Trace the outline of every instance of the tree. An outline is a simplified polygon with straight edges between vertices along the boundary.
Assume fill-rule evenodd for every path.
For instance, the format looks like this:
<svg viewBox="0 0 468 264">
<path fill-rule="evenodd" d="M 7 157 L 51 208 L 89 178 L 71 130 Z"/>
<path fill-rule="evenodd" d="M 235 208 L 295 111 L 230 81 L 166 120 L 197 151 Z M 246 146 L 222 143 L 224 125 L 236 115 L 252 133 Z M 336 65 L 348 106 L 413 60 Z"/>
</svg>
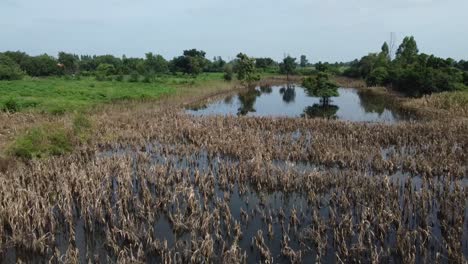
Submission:
<svg viewBox="0 0 468 264">
<path fill-rule="evenodd" d="M 328 105 L 330 101 L 329 98 L 332 97 L 339 96 L 338 90 L 338 86 L 334 83 L 329 80 L 329 75 L 324 72 L 320 72 L 314 77 L 308 77 L 304 80 L 302 85 L 306 88 L 306 91 L 309 96 L 320 97 L 323 105 Z"/>
<path fill-rule="evenodd" d="M 296 59 L 297 58 L 293 58 L 290 56 L 288 56 L 284 58 L 282 63 L 280 63 L 280 71 L 282 74 L 286 74 L 289 79 L 289 75 L 293 74 L 295 71 L 297 66 Z"/>
<path fill-rule="evenodd" d="M 260 80 L 260 76 L 256 73 L 255 63 L 255 59 L 248 57 L 246 54 L 240 53 L 237 56 L 237 60 L 235 66 L 235 67 L 237 74 L 237 78 L 242 81 L 245 81 L 247 84 L 247 86 L 251 86 L 252 83 L 256 81 Z"/>
<path fill-rule="evenodd" d="M 78 65 L 79 59 L 77 55 L 72 54 L 63 52 L 59 52 L 58 61 L 63 66 L 65 73 L 70 74 L 74 74 L 78 69 Z"/>
<path fill-rule="evenodd" d="M 180 56 L 173 59 L 171 63 L 171 68 L 170 66 L 172 72 L 182 71 L 184 73 L 193 75 L 197 75 L 202 72 L 206 65 L 208 60 L 205 57 L 206 53 L 204 51 L 193 49 L 189 50 L 185 50 L 183 53 L 183 56 Z"/>
<path fill-rule="evenodd" d="M 147 53 L 145 62 L 146 70 L 147 72 L 158 73 L 166 73 L 168 70 L 168 63 L 164 58 L 162 55 L 155 55 L 152 53 Z"/>
<path fill-rule="evenodd" d="M 315 67 L 317 71 L 322 72 L 326 72 L 328 69 L 328 65 L 325 64 L 320 61 L 317 63 L 316 63 Z"/>
<path fill-rule="evenodd" d="M 18 80 L 22 78 L 24 74 L 20 67 L 14 60 L 7 56 L 3 54 L 0 54 L 0 80 Z"/>
<path fill-rule="evenodd" d="M 388 42 L 384 42 L 384 43 L 381 48 L 381 54 L 389 58 L 390 60 L 390 52 L 389 47 L 387 43 Z"/>
<path fill-rule="evenodd" d="M 277 66 L 277 64 L 273 59 L 269 58 L 256 58 L 255 61 L 255 65 L 257 69 L 260 69 L 265 70 L 268 68 L 273 68 Z"/>
<path fill-rule="evenodd" d="M 232 65 L 228 65 L 230 64 L 226 65 L 225 65 L 224 69 L 224 73 L 223 77 L 225 81 L 232 81 L 233 77 L 233 69 Z"/>
<path fill-rule="evenodd" d="M 417 56 L 419 51 L 415 40 L 413 36 L 409 37 L 405 37 L 402 43 L 399 47 L 397 51 L 396 56 L 397 61 L 399 61 L 404 64 L 409 64 L 414 62 Z"/>
<path fill-rule="evenodd" d="M 305 68 L 303 67 L 307 67 L 308 63 L 308 61 L 306 55 L 301 55 L 300 60 L 300 67 Z"/>
<path fill-rule="evenodd" d="M 366 79 L 366 82 L 367 86 L 382 86 L 386 84 L 387 84 L 389 76 L 388 72 L 386 67 L 378 67 L 373 70 Z"/>
<path fill-rule="evenodd" d="M 49 76 L 56 75 L 58 72 L 57 60 L 53 57 L 46 54 L 45 54 L 34 57 L 30 57 L 29 62 L 24 70 L 25 70 L 28 75 L 33 76 Z"/>
<path fill-rule="evenodd" d="M 100 63 L 96 70 L 96 78 L 98 81 L 102 81 L 114 74 L 115 74 L 115 69 L 114 65 L 106 63 Z"/>
</svg>

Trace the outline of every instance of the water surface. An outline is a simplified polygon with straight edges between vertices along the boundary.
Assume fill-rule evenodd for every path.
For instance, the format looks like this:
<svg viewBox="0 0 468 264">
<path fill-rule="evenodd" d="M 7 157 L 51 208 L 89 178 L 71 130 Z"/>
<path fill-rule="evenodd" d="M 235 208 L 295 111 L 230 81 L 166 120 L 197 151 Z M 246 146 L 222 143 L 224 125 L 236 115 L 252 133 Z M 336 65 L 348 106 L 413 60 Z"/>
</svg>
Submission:
<svg viewBox="0 0 468 264">
<path fill-rule="evenodd" d="M 269 116 L 278 117 L 282 116 L 293 117 L 327 118 L 353 121 L 376 122 L 395 122 L 405 120 L 411 120 L 415 118 L 408 112 L 403 111 L 398 105 L 392 97 L 359 90 L 352 88 L 338 88 L 339 96 L 331 98 L 331 103 L 324 105 L 318 97 L 309 96 L 306 89 L 297 85 L 283 85 L 281 86 L 261 86 L 254 89 L 246 90 L 206 104 L 191 107 L 187 110 L 190 114 L 202 116 L 211 115 L 235 115 L 258 116 Z"/>
</svg>

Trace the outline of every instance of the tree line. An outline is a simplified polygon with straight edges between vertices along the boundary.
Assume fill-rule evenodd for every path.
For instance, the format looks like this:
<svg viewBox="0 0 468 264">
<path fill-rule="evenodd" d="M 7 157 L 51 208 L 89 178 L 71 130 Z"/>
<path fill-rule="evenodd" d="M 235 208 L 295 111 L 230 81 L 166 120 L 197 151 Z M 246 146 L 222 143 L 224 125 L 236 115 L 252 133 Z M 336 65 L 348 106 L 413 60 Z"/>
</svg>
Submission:
<svg viewBox="0 0 468 264">
<path fill-rule="evenodd" d="M 130 76 L 130 81 L 138 77 L 142 76 L 146 79 L 150 79 L 156 75 L 181 73 L 194 76 L 204 72 L 224 72 L 226 80 L 232 78 L 232 74 L 241 71 L 240 75 L 243 75 L 239 62 L 248 55 L 241 53 L 233 60 L 228 62 L 219 56 L 215 57 L 211 60 L 207 58 L 204 51 L 195 49 L 183 50 L 182 55 L 176 57 L 171 60 L 166 60 L 162 55 L 150 53 L 146 53 L 144 58 L 118 57 L 111 55 L 89 56 L 91 55 L 78 55 L 64 52 L 60 52 L 57 57 L 51 56 L 47 54 L 36 56 L 31 56 L 24 52 L 18 51 L 7 51 L 0 54 L 0 80 L 16 80 L 21 78 L 26 75 L 33 77 L 40 77 L 70 75 L 89 76 L 94 76 L 99 80 L 103 80 L 108 79 L 112 76 L 119 78 L 119 76 Z M 261 72 L 270 72 L 274 73 L 279 72 L 292 73 L 292 69 L 280 69 L 282 64 L 277 62 L 271 58 L 252 58 L 252 65 L 255 70 Z M 301 64 L 305 67 L 309 65 L 304 54 L 301 58 Z M 294 60 L 294 68 L 296 64 Z"/>
<path fill-rule="evenodd" d="M 407 94 L 415 96 L 437 92 L 461 90 L 468 90 L 468 61 L 461 60 L 457 62 L 453 59 L 449 58 L 445 59 L 419 52 L 416 41 L 412 35 L 404 38 L 401 44 L 396 51 L 395 58 L 391 57 L 389 47 L 386 42 L 383 44 L 379 53 L 371 53 L 358 60 L 353 61 L 350 66 L 344 73 L 345 76 L 356 78 L 363 78 L 366 82 L 368 86 L 384 86 L 391 87 Z"/>
</svg>

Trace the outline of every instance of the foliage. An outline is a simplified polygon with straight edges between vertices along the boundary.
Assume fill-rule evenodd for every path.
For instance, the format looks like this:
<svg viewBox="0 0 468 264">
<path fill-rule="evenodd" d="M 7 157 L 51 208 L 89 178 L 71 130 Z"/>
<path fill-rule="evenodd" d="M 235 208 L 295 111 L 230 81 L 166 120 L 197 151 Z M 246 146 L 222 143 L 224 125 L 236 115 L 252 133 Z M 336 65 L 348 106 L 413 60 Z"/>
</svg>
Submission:
<svg viewBox="0 0 468 264">
<path fill-rule="evenodd" d="M 175 57 L 171 62 L 171 71 L 176 72 L 180 71 L 186 74 L 196 75 L 200 74 L 208 63 L 205 57 L 206 53 L 204 51 L 193 49 L 189 50 L 185 50 L 183 53 L 183 56 Z"/>
<path fill-rule="evenodd" d="M 146 71 L 159 74 L 168 72 L 169 68 L 168 66 L 168 62 L 166 61 L 162 55 L 155 55 L 152 53 L 147 53 L 146 56 L 145 65 Z"/>
<path fill-rule="evenodd" d="M 307 67 L 309 63 L 307 59 L 306 55 L 301 55 L 300 60 L 300 67 L 305 68 L 303 67 Z"/>
<path fill-rule="evenodd" d="M 237 78 L 242 81 L 245 81 L 249 87 L 253 82 L 260 80 L 260 76 L 256 73 L 255 60 L 255 59 L 248 57 L 246 54 L 240 53 L 237 55 L 237 59 L 235 67 L 237 74 Z"/>
<path fill-rule="evenodd" d="M 68 74 L 73 74 L 77 72 L 79 64 L 79 58 L 77 55 L 63 52 L 59 52 L 58 57 L 58 61 L 63 67 L 64 72 Z"/>
<path fill-rule="evenodd" d="M 405 37 L 402 43 L 399 47 L 396 53 L 396 60 L 401 62 L 402 63 L 406 64 L 413 63 L 415 60 L 419 51 L 415 40 L 413 36 L 409 36 L 411 37 Z"/>
<path fill-rule="evenodd" d="M 255 61 L 255 66 L 257 69 L 261 69 L 265 71 L 265 70 L 270 69 L 274 69 L 277 67 L 277 63 L 271 58 L 256 58 Z"/>
<path fill-rule="evenodd" d="M 176 91 L 165 83 L 153 83 L 149 84 L 143 83 L 114 82 L 110 81 L 95 82 L 93 78 L 83 78 L 80 80 L 67 80 L 53 77 L 44 79 L 27 79 L 19 81 L 6 81 L 0 82 L 0 109 L 6 109 L 20 111 L 30 109 L 36 109 L 37 111 L 58 114 L 87 108 L 102 103 L 110 103 L 114 101 L 121 100 L 156 99 L 165 94 L 172 93 Z M 171 82 L 174 78 L 169 78 L 164 82 Z M 7 102 L 14 98 L 14 104 Z M 8 107 L 5 105 L 13 105 Z"/>
<path fill-rule="evenodd" d="M 280 73 L 288 75 L 288 76 L 295 73 L 296 67 L 297 67 L 296 58 L 293 58 L 289 56 L 288 56 L 284 58 L 282 63 L 280 63 Z"/>
<path fill-rule="evenodd" d="M 329 98 L 332 97 L 339 96 L 338 89 L 337 91 L 338 86 L 334 83 L 329 80 L 329 75 L 324 72 L 320 72 L 314 77 L 308 77 L 304 79 L 302 84 L 306 91 L 309 96 L 320 97 L 322 98 L 322 103 L 325 105 L 329 103 Z"/>
<path fill-rule="evenodd" d="M 115 67 L 111 64 L 106 63 L 102 63 L 97 67 L 96 74 L 96 79 L 100 81 L 102 81 L 107 77 L 109 77 L 115 73 Z"/>
<path fill-rule="evenodd" d="M 18 80 L 22 78 L 24 74 L 17 63 L 9 57 L 5 55 L 0 54 L 0 80 Z"/>
<path fill-rule="evenodd" d="M 366 79 L 366 83 L 369 87 L 381 85 L 386 84 L 388 81 L 389 75 L 386 67 L 379 67 L 372 70 L 372 71 Z"/>
<path fill-rule="evenodd" d="M 49 125 L 32 129 L 22 136 L 18 137 L 8 151 L 15 156 L 26 159 L 39 158 L 52 155 L 61 155 L 71 151 L 73 144 L 73 139 L 71 133 L 63 128 L 56 126 Z"/>
<path fill-rule="evenodd" d="M 225 81 L 232 81 L 233 77 L 233 67 L 230 65 L 226 65 L 224 68 L 224 73 L 223 77 Z"/>
<path fill-rule="evenodd" d="M 465 65 L 463 61 L 457 62 L 449 58 L 447 59 L 439 58 L 433 55 L 420 54 L 414 37 L 405 37 L 396 54 L 396 58 L 392 61 L 389 55 L 389 46 L 384 42 L 380 53 L 372 53 L 363 57 L 358 61 L 353 61 L 348 69 L 344 73 L 347 77 L 361 78 L 365 79 L 368 86 L 384 86 L 389 85 L 400 91 L 410 95 L 418 96 L 424 94 L 429 94 L 435 92 L 462 90 L 466 88 L 467 82 L 465 78 L 466 74 L 462 70 Z"/>
</svg>

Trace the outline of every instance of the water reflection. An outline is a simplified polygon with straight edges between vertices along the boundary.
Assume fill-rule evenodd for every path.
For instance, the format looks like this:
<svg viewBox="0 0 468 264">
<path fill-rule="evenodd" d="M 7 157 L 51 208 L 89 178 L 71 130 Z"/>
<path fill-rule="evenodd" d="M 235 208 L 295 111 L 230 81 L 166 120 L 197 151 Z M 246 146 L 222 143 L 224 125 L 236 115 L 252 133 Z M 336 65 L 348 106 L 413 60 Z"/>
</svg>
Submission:
<svg viewBox="0 0 468 264">
<path fill-rule="evenodd" d="M 287 84 L 287 85 L 283 87 L 280 90 L 281 95 L 282 93 L 282 98 L 284 102 L 288 104 L 294 102 L 296 97 L 295 86 L 292 84 Z"/>
<path fill-rule="evenodd" d="M 256 89 L 249 89 L 245 92 L 243 92 L 238 95 L 238 99 L 239 99 L 241 105 L 238 109 L 238 115 L 246 115 L 250 112 L 256 112 L 255 108 L 254 107 L 257 97 L 261 95 L 260 91 Z"/>
<path fill-rule="evenodd" d="M 335 105 L 329 104 L 325 104 L 321 103 L 323 104 L 315 104 L 311 106 L 306 107 L 303 114 L 301 114 L 302 117 L 315 118 L 337 119 L 338 118 L 337 113 L 339 109 L 339 107 Z"/>
<path fill-rule="evenodd" d="M 296 86 L 290 84 L 279 86 L 262 86 L 242 91 L 235 95 L 228 96 L 198 108 L 187 109 L 188 113 L 196 115 L 232 115 L 265 116 L 314 117 L 336 119 L 353 121 L 376 122 L 396 122 L 402 120 L 416 120 L 413 114 L 403 111 L 391 96 L 385 95 L 381 95 L 371 92 L 366 92 L 350 88 L 338 88 L 339 96 L 333 98 L 332 103 L 327 106 L 323 104 L 320 98 L 308 96 L 306 89 L 300 86 Z"/>
</svg>

